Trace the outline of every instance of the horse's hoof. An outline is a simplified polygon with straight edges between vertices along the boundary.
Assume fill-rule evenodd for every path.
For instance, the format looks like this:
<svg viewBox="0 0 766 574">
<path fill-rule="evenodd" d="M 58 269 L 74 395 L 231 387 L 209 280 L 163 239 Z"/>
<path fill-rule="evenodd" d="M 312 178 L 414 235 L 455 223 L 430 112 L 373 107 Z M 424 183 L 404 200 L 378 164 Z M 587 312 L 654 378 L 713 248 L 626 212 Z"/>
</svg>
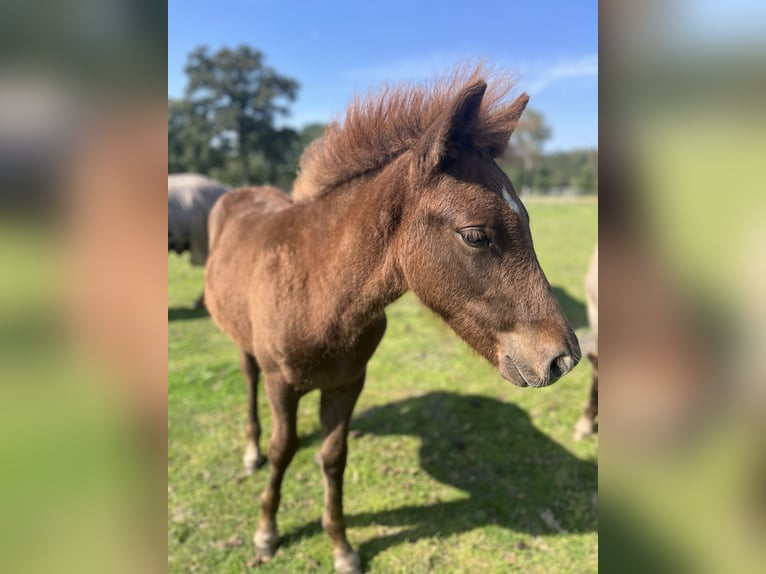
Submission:
<svg viewBox="0 0 766 574">
<path fill-rule="evenodd" d="M 266 458 L 256 451 L 247 449 L 243 458 L 243 464 L 245 473 L 249 475 L 252 474 L 257 470 L 261 468 L 266 464 L 267 460 Z"/>
<path fill-rule="evenodd" d="M 267 561 L 274 557 L 278 543 L 278 535 L 276 529 L 272 527 L 273 528 L 256 531 L 253 541 L 256 551 L 256 557 L 263 561 Z"/>
<path fill-rule="evenodd" d="M 336 554 L 334 562 L 334 568 L 337 574 L 362 574 L 361 562 L 358 553 L 354 551 L 350 551 L 342 554 Z"/>
<path fill-rule="evenodd" d="M 246 474 L 250 475 L 265 465 L 267 461 L 266 457 L 260 456 L 253 459 L 245 458 L 243 462 L 244 469 Z"/>
<path fill-rule="evenodd" d="M 593 435 L 594 424 L 592 420 L 584 416 L 583 416 L 577 421 L 574 432 L 574 436 L 575 440 L 580 440 L 586 437 L 589 437 Z"/>
</svg>

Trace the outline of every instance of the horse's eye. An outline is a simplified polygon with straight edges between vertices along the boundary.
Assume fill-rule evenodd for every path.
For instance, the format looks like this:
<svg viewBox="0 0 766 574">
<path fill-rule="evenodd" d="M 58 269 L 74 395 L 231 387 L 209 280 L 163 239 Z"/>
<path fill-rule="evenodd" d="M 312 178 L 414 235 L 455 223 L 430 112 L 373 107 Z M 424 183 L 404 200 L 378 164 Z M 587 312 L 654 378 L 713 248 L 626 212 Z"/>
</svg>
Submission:
<svg viewBox="0 0 766 574">
<path fill-rule="evenodd" d="M 461 239 L 468 245 L 476 248 L 489 246 L 491 243 L 485 231 L 479 228 L 468 228 L 460 230 Z"/>
</svg>

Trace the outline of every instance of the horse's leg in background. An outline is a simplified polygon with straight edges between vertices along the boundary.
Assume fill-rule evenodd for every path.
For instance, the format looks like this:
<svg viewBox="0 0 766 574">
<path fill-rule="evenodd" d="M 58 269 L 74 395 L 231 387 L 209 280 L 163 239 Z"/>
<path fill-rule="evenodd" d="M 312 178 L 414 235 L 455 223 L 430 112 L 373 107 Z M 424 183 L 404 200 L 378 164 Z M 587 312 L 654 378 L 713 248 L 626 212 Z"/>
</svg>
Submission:
<svg viewBox="0 0 766 574">
<path fill-rule="evenodd" d="M 581 439 L 585 437 L 593 435 L 594 429 L 594 422 L 598 412 L 598 355 L 589 352 L 588 357 L 592 366 L 592 383 L 588 400 L 583 413 L 576 425 L 574 435 L 575 439 Z"/>
<path fill-rule="evenodd" d="M 592 384 L 587 411 L 592 421 L 597 417 L 598 413 L 598 356 L 594 354 L 589 356 L 589 359 L 592 365 Z"/>
<path fill-rule="evenodd" d="M 335 389 L 322 391 L 320 413 L 323 441 L 320 453 L 321 463 L 325 481 L 325 499 L 322 523 L 325 530 L 332 540 L 335 570 L 340 574 L 358 574 L 362 572 L 358 554 L 352 549 L 346 537 L 346 529 L 343 511 L 343 478 L 347 457 L 347 441 L 349 421 L 353 410 L 364 383 L 364 374 L 352 385 Z"/>
<path fill-rule="evenodd" d="M 264 383 L 269 400 L 272 418 L 272 434 L 268 454 L 268 460 L 270 464 L 270 475 L 268 484 L 261 497 L 261 515 L 254 539 L 257 556 L 262 559 L 270 559 L 276 550 L 278 539 L 276 516 L 280 501 L 281 484 L 286 470 L 297 450 L 299 442 L 297 434 L 296 418 L 298 403 L 301 395 L 293 390 L 278 377 L 266 376 Z"/>
<path fill-rule="evenodd" d="M 259 422 L 257 403 L 257 390 L 258 378 L 260 370 L 253 356 L 241 350 L 240 355 L 240 366 L 245 378 L 248 398 L 248 420 L 246 430 L 246 447 L 243 461 L 245 470 L 249 475 L 265 464 L 266 460 L 261 453 L 260 444 L 261 428 Z"/>
</svg>

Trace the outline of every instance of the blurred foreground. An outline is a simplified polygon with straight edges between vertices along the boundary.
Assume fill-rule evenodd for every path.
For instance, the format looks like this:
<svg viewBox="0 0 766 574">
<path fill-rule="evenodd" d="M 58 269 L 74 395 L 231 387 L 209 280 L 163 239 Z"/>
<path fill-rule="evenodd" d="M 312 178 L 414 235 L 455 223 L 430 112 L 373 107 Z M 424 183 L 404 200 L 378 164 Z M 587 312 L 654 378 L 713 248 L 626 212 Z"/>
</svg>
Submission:
<svg viewBox="0 0 766 574">
<path fill-rule="evenodd" d="M 601 261 L 601 377 L 600 530 L 601 565 L 608 571 L 677 572 L 762 572 L 766 561 L 763 543 L 766 532 L 766 424 L 763 350 L 766 339 L 766 196 L 763 192 L 763 159 L 766 155 L 765 58 L 763 39 L 764 12 L 752 4 L 712 2 L 626 3 L 601 4 L 602 156 L 600 241 Z M 759 18 L 761 34 L 753 34 Z"/>
<path fill-rule="evenodd" d="M 165 240 L 166 116 L 166 9 L 162 4 L 85 0 L 44 3 L 35 1 L 4 4 L 0 33 L 4 48 L 0 61 L 0 413 L 0 572 L 118 573 L 166 571 L 164 532 L 166 435 L 166 256 L 160 247 Z"/>
</svg>

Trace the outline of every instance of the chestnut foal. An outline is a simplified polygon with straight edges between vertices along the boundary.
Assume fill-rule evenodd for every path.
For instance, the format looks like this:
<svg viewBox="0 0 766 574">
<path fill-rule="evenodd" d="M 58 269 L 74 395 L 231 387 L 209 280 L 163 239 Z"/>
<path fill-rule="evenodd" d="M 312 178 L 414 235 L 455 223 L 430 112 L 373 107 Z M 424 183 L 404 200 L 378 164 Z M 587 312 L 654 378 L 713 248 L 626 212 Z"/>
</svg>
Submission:
<svg viewBox="0 0 766 574">
<path fill-rule="evenodd" d="M 270 478 L 261 499 L 262 512 L 254 538 L 257 554 L 270 559 L 278 543 L 276 519 L 283 476 L 297 449 L 296 413 L 300 397 L 313 390 L 321 391 L 321 463 L 326 488 L 322 524 L 331 539 L 337 573 L 361 573 L 360 559 L 347 540 L 342 501 L 349 420 L 364 383 L 366 366 L 386 330 L 385 307 L 410 289 L 508 380 L 524 388 L 550 385 L 577 365 L 581 354 L 573 332 L 553 294 L 534 253 L 527 212 L 509 180 L 493 159 L 502 154 L 529 98 L 525 94 L 512 101 L 505 100 L 511 84 L 498 79 L 489 87 L 478 71 L 427 86 L 402 86 L 351 104 L 342 125 L 334 124 L 304 154 L 292 198 L 271 187 L 232 190 L 217 203 L 210 215 L 211 252 L 206 269 L 206 303 L 215 322 L 240 346 L 242 367 L 249 385 L 249 419 L 245 465 L 251 471 L 261 464 L 256 397 L 257 377 L 262 372 L 271 410 L 273 430 L 268 451 Z"/>
</svg>

